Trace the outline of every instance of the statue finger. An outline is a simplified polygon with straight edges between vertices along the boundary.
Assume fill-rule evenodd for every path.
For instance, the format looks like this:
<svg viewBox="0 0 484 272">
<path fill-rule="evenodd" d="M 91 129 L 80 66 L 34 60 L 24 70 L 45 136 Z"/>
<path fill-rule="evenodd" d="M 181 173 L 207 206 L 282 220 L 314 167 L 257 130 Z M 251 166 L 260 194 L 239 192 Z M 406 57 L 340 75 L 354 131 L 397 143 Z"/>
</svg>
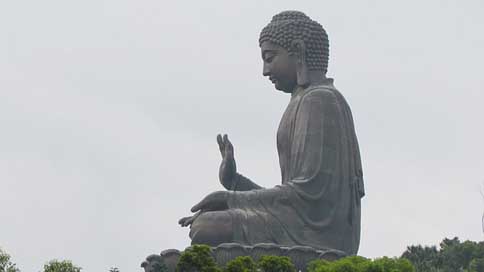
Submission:
<svg viewBox="0 0 484 272">
<path fill-rule="evenodd" d="M 228 139 L 228 135 L 226 134 L 224 134 L 223 137 L 223 143 L 225 147 L 227 144 Z"/>
<path fill-rule="evenodd" d="M 226 149 L 227 154 L 231 155 L 233 158 L 234 150 L 233 146 L 232 144 L 228 138 L 227 136 Z"/>
<path fill-rule="evenodd" d="M 178 222 L 178 225 L 179 223 L 182 227 L 186 226 L 185 223 L 191 218 L 189 217 L 185 217 L 181 218 Z"/>
<path fill-rule="evenodd" d="M 222 155 L 222 159 L 224 156 L 224 149 L 225 149 L 223 141 L 221 134 L 218 134 L 217 137 L 217 141 L 221 155 Z"/>
<path fill-rule="evenodd" d="M 228 139 L 228 135 L 226 134 L 224 134 L 223 137 L 222 142 L 223 140 L 224 148 L 224 155 L 227 155 L 229 150 L 228 151 L 230 142 Z"/>
<path fill-rule="evenodd" d="M 201 211 L 198 212 L 189 218 L 184 222 L 184 226 L 188 226 L 192 225 L 194 221 L 198 218 L 201 213 Z"/>
<path fill-rule="evenodd" d="M 184 227 L 190 226 L 193 222 L 194 221 L 193 217 L 189 217 L 191 218 L 187 218 L 187 220 L 185 220 L 181 226 Z"/>
</svg>

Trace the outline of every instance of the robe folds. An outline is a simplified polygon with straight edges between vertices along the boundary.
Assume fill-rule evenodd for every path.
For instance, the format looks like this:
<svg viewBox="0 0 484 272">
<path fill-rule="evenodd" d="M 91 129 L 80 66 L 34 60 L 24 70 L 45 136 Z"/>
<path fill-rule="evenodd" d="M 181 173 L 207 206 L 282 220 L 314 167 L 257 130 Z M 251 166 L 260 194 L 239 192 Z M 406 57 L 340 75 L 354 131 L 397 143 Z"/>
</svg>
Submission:
<svg viewBox="0 0 484 272">
<path fill-rule="evenodd" d="M 361 159 L 350 108 L 342 95 L 335 89 L 332 79 L 328 79 L 320 85 L 301 88 L 294 92 L 281 120 L 277 134 L 277 145 L 282 178 L 282 184 L 273 188 L 236 192 L 232 194 L 228 202 L 228 212 L 232 219 L 234 242 L 249 245 L 260 243 L 273 243 L 285 246 L 304 245 L 319 249 L 337 249 L 350 254 L 357 254 L 360 238 L 360 200 L 364 195 Z"/>
</svg>

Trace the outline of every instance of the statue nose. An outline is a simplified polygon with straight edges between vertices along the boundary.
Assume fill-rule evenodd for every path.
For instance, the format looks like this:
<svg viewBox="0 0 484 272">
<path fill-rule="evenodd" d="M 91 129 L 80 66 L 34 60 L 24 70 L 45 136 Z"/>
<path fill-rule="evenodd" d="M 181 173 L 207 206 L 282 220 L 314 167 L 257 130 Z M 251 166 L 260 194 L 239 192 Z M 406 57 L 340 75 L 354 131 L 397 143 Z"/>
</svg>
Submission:
<svg viewBox="0 0 484 272">
<path fill-rule="evenodd" d="M 263 68 L 263 76 L 270 76 L 270 69 L 267 64 L 264 63 Z"/>
</svg>

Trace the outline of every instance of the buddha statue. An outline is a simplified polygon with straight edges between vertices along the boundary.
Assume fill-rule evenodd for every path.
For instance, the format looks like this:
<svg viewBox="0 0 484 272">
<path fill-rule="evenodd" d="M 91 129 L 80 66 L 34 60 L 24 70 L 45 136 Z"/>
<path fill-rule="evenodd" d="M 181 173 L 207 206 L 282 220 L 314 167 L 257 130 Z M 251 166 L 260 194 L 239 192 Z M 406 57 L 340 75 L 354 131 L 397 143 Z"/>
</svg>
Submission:
<svg viewBox="0 0 484 272">
<path fill-rule="evenodd" d="M 277 134 L 277 146 L 281 171 L 281 184 L 271 188 L 263 188 L 250 179 L 237 172 L 233 146 L 227 135 L 218 135 L 217 140 L 222 159 L 219 171 L 220 182 L 226 190 L 210 193 L 192 208 L 193 215 L 180 219 L 179 225 L 190 226 L 190 236 L 193 244 L 204 244 L 215 246 L 225 243 L 238 243 L 242 245 L 253 245 L 261 243 L 270 243 L 282 246 L 307 246 L 317 249 L 336 249 L 351 255 L 357 253 L 360 239 L 360 201 L 364 194 L 361 160 L 350 107 L 340 92 L 334 87 L 333 80 L 326 77 L 329 53 L 328 35 L 320 24 L 299 11 L 284 11 L 274 16 L 268 25 L 261 32 L 259 42 L 263 64 L 263 73 L 274 85 L 276 89 L 290 95 L 290 100 L 280 122 Z"/>
</svg>

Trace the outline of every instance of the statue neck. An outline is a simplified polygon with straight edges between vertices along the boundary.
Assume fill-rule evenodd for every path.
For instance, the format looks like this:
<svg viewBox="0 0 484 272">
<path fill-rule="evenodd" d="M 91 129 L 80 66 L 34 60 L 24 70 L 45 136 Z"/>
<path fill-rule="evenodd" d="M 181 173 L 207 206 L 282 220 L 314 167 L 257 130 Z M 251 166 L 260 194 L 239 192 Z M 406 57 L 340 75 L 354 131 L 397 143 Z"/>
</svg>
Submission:
<svg viewBox="0 0 484 272">
<path fill-rule="evenodd" d="M 327 79 L 325 74 L 321 71 L 316 71 L 312 70 L 314 71 L 308 71 L 307 74 L 308 82 L 309 82 L 308 86 L 313 85 L 317 85 L 323 83 Z"/>
<path fill-rule="evenodd" d="M 306 75 L 307 79 L 307 83 L 303 85 L 296 85 L 292 93 L 292 95 L 294 95 L 298 89 L 305 89 L 310 86 L 319 85 L 323 84 L 328 79 L 325 74 L 321 71 L 317 71 L 313 70 L 314 71 L 308 71 Z"/>
</svg>

